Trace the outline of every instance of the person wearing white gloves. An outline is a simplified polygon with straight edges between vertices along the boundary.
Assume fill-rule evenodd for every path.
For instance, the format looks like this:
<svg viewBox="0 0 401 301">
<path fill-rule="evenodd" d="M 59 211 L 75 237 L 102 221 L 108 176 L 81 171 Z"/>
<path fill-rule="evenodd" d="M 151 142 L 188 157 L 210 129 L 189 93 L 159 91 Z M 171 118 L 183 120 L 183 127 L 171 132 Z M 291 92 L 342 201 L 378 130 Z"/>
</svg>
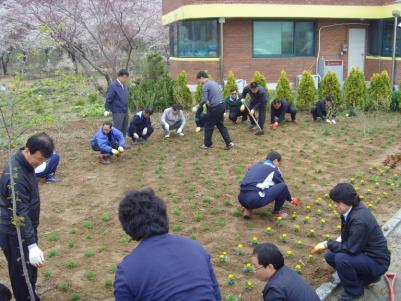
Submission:
<svg viewBox="0 0 401 301">
<path fill-rule="evenodd" d="M 100 160 L 100 164 L 110 164 L 112 155 L 118 156 L 124 152 L 125 143 L 125 139 L 121 131 L 113 127 L 111 122 L 107 121 L 103 123 L 103 124 L 94 135 L 90 143 L 93 150 L 101 153 Z"/>
<path fill-rule="evenodd" d="M 38 244 L 38 240 L 37 229 L 39 224 L 40 208 L 40 201 L 38 185 L 34 170 L 53 154 L 54 150 L 54 144 L 52 138 L 45 133 L 40 133 L 29 137 L 24 148 L 20 149 L 12 158 L 10 164 L 13 171 L 14 187 L 17 200 L 16 212 L 19 217 L 23 218 L 23 224 L 20 229 L 21 231 L 23 251 L 27 265 L 29 280 L 32 286 L 36 301 L 40 300 L 36 293 L 37 269 L 45 265 L 44 255 Z M 12 192 L 10 188 L 11 182 L 9 165 L 4 167 L 3 173 L 0 179 L 0 210 L 1 214 L 0 223 L 0 246 L 8 263 L 9 278 L 11 283 L 15 301 L 25 300 L 29 300 L 30 295 L 28 289 L 23 273 L 23 268 L 21 262 L 21 257 L 16 228 L 12 221 Z"/>
<path fill-rule="evenodd" d="M 330 124 L 336 124 L 336 108 L 334 104 L 334 100 L 333 96 L 329 95 L 327 96 L 326 96 L 324 100 L 322 99 L 316 102 L 316 104 L 312 107 L 311 112 L 313 120 L 316 121 L 320 118 L 321 120 L 325 121 Z"/>
<path fill-rule="evenodd" d="M 186 122 L 186 120 L 182 110 L 183 109 L 182 105 L 178 104 L 176 104 L 171 107 L 165 109 L 161 117 L 161 126 L 163 130 L 163 134 L 165 138 L 169 138 L 170 136 L 170 130 L 175 130 L 175 133 L 181 136 L 184 136 L 183 130 L 185 126 Z"/>
<path fill-rule="evenodd" d="M 150 137 L 154 130 L 154 129 L 151 124 L 151 120 L 150 118 L 153 113 L 152 109 L 147 108 L 143 111 L 137 112 L 130 123 L 128 131 L 128 136 L 132 138 L 134 144 L 135 143 L 142 142 Z"/>
</svg>

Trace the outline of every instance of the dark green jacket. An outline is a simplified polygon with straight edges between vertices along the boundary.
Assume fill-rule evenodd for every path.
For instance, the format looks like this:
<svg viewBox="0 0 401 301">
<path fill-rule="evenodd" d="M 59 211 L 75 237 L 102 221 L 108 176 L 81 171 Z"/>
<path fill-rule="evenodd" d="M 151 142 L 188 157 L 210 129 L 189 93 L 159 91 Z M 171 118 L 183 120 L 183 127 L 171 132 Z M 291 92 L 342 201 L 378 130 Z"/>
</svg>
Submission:
<svg viewBox="0 0 401 301">
<path fill-rule="evenodd" d="M 225 103 L 226 109 L 229 109 L 237 107 L 239 108 L 242 105 L 241 98 L 237 97 L 238 98 L 234 101 L 232 101 L 230 96 L 229 96 L 225 99 Z"/>
</svg>

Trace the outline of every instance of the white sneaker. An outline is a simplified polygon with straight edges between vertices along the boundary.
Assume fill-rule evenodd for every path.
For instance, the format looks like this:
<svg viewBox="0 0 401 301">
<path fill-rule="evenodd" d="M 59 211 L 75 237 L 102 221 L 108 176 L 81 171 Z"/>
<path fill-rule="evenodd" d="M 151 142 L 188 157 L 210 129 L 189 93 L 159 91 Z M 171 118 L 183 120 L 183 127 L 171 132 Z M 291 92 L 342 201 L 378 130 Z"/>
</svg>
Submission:
<svg viewBox="0 0 401 301">
<path fill-rule="evenodd" d="M 170 136 L 170 134 L 167 134 L 163 137 L 165 138 L 169 138 Z"/>
<path fill-rule="evenodd" d="M 182 132 L 178 134 L 180 135 L 178 136 L 184 136 L 184 133 Z"/>
</svg>

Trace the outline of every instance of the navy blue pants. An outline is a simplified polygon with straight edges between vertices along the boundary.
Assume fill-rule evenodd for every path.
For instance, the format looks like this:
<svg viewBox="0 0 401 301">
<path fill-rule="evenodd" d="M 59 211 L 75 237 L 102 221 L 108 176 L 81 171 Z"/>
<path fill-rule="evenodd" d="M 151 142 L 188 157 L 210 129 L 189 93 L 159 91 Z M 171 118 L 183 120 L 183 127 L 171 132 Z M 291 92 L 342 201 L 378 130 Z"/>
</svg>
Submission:
<svg viewBox="0 0 401 301">
<path fill-rule="evenodd" d="M 49 161 L 47 162 L 46 167 L 44 171 L 40 173 L 37 173 L 36 176 L 39 177 L 47 179 L 51 179 L 55 175 L 59 162 L 60 158 L 58 154 L 54 153 L 51 157 Z"/>
<path fill-rule="evenodd" d="M 137 131 L 138 129 L 137 133 L 139 137 L 144 139 L 145 140 L 146 140 L 151 136 L 154 131 L 154 129 L 151 125 L 149 128 L 148 126 L 148 130 L 146 135 L 142 135 L 142 134 L 144 127 L 139 128 L 138 126 L 138 128 Z M 133 135 L 133 133 L 131 137 L 133 141 L 137 141 L 136 140 Z"/>
<path fill-rule="evenodd" d="M 112 154 L 111 150 L 110 152 L 103 151 L 99 149 L 98 145 L 92 145 L 92 150 L 97 151 L 104 155 L 108 154 Z M 117 149 L 119 146 L 120 145 L 116 142 L 115 142 L 110 145 L 113 149 Z"/>
<path fill-rule="evenodd" d="M 274 213 L 280 211 L 288 197 L 289 197 L 289 191 L 287 185 L 284 183 L 280 183 L 275 185 L 264 191 L 265 195 L 262 197 L 260 196 L 258 191 L 240 191 L 238 199 L 242 206 L 248 209 L 254 209 L 259 208 L 265 206 L 275 200 Z"/>
<path fill-rule="evenodd" d="M 10 280 L 15 300 L 18 301 L 29 301 L 29 292 L 23 274 L 22 265 L 20 259 L 20 254 L 17 237 L 16 233 L 12 234 L 0 233 L 0 245 L 3 251 L 8 263 L 8 268 Z M 29 252 L 27 246 L 23 245 L 24 252 L 25 258 L 27 262 L 27 268 L 29 277 L 34 293 L 35 297 L 35 301 L 39 301 L 40 299 L 35 292 L 37 277 L 37 268 L 29 264 Z"/>
<path fill-rule="evenodd" d="M 362 253 L 355 256 L 347 254 L 343 252 L 335 253 L 328 251 L 325 254 L 325 259 L 328 264 L 334 268 L 335 268 L 338 274 L 345 291 L 354 296 L 358 296 L 362 294 L 365 284 L 369 284 L 382 275 L 387 271 L 387 268 L 381 265 L 371 258 Z"/>
<path fill-rule="evenodd" d="M 208 147 L 212 147 L 212 137 L 215 125 L 216 126 L 225 142 L 226 145 L 228 145 L 232 142 L 227 129 L 224 124 L 224 119 L 225 105 L 222 103 L 214 107 L 209 107 L 207 116 L 206 118 L 204 134 L 204 145 Z"/>
</svg>

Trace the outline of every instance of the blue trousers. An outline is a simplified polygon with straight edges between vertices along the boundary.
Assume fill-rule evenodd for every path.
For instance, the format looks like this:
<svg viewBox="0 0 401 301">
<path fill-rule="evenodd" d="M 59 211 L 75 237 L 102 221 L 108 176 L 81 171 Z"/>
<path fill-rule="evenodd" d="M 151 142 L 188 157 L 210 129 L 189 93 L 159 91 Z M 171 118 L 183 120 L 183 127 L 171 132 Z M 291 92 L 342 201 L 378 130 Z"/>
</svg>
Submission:
<svg viewBox="0 0 401 301">
<path fill-rule="evenodd" d="M 275 185 L 264 191 L 265 194 L 263 198 L 260 196 L 258 191 L 240 191 L 238 199 L 242 206 L 248 209 L 254 209 L 259 208 L 265 206 L 275 200 L 274 212 L 278 212 L 282 208 L 284 203 L 289 195 L 289 191 L 287 185 L 284 183 L 280 183 Z"/>
<path fill-rule="evenodd" d="M 44 171 L 35 175 L 38 177 L 39 177 L 47 179 L 53 178 L 55 174 L 59 163 L 60 158 L 58 154 L 54 153 L 53 153 L 49 161 L 47 161 L 46 167 Z"/>
<path fill-rule="evenodd" d="M 92 150 L 97 151 L 104 155 L 109 154 L 113 153 L 111 152 L 102 151 L 98 146 L 99 145 L 92 145 Z M 115 142 L 110 145 L 113 149 L 117 149 L 119 146 L 120 145 L 116 142 Z"/>
<path fill-rule="evenodd" d="M 363 253 L 354 256 L 343 252 L 335 253 L 328 251 L 325 254 L 325 259 L 328 264 L 334 268 L 335 268 L 338 274 L 345 291 L 354 296 L 358 296 L 362 294 L 364 290 L 364 285 L 372 282 L 386 272 L 387 268 L 381 265 L 371 258 Z"/>
</svg>

